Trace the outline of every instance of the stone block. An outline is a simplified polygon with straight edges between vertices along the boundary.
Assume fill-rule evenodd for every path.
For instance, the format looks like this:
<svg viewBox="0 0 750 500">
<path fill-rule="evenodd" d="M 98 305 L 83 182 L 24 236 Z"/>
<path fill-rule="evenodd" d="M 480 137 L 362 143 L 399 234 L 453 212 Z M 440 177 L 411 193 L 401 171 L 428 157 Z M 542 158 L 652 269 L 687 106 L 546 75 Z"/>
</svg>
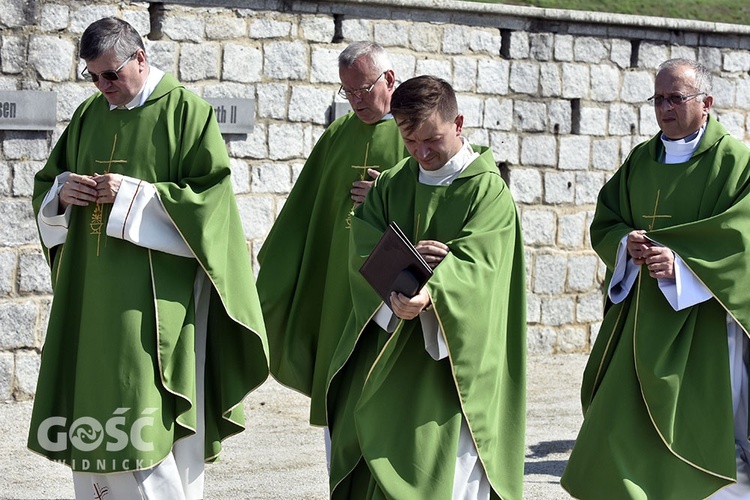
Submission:
<svg viewBox="0 0 750 500">
<path fill-rule="evenodd" d="M 266 125 L 262 123 L 256 123 L 251 133 L 246 135 L 233 135 L 228 141 L 227 145 L 230 156 L 238 158 L 268 159 L 267 132 Z"/>
<path fill-rule="evenodd" d="M 402 21 L 391 22 L 377 22 L 373 24 L 374 36 L 374 41 L 385 47 L 409 47 L 409 24 Z"/>
<path fill-rule="evenodd" d="M 733 113 L 729 112 L 720 114 L 714 113 L 715 117 L 733 137 L 741 141 L 745 141 L 745 116 L 739 113 Z"/>
<path fill-rule="evenodd" d="M 33 195 L 34 177 L 37 172 L 43 168 L 44 163 L 40 162 L 18 162 L 13 165 L 13 196 L 18 197 L 30 197 Z"/>
<path fill-rule="evenodd" d="M 599 172 L 576 172 L 575 204 L 578 205 L 595 204 L 599 193 L 604 184 L 604 174 Z"/>
<path fill-rule="evenodd" d="M 591 138 L 587 136 L 564 136 L 559 138 L 560 149 L 558 168 L 562 170 L 587 170 L 589 166 L 590 162 Z"/>
<path fill-rule="evenodd" d="M 542 177 L 540 171 L 536 169 L 531 169 L 515 168 L 510 170 L 510 189 L 514 199 L 518 203 L 535 204 L 540 202 L 542 198 Z"/>
<path fill-rule="evenodd" d="M 89 25 L 98 20 L 109 16 L 120 17 L 117 5 L 104 5 L 86 2 L 72 2 L 73 8 L 69 11 L 70 21 L 69 32 L 75 34 L 82 34 Z M 142 36 L 148 33 L 140 33 Z"/>
<path fill-rule="evenodd" d="M 256 105 L 257 111 L 258 118 L 266 118 L 285 119 L 287 115 L 287 97 L 288 87 L 286 84 L 266 83 L 257 85 L 257 101 Z"/>
<path fill-rule="evenodd" d="M 478 62 L 477 92 L 490 94 L 505 95 L 508 93 L 510 63 L 505 60 L 481 59 Z"/>
<path fill-rule="evenodd" d="M 284 164 L 279 164 L 266 163 L 252 167 L 252 180 L 251 182 L 252 192 L 258 194 L 260 193 L 283 194 L 289 193 L 292 187 L 290 169 L 288 165 Z"/>
<path fill-rule="evenodd" d="M 291 122 L 309 122 L 322 125 L 326 123 L 329 112 L 334 99 L 334 95 L 330 88 L 322 88 L 311 86 L 294 86 L 292 89 L 292 94 L 289 105 L 289 112 L 288 117 Z"/>
<path fill-rule="evenodd" d="M 527 293 L 526 297 L 527 311 L 526 310 L 527 318 L 527 324 L 532 324 L 541 322 L 541 299 L 539 296 L 532 293 Z"/>
<path fill-rule="evenodd" d="M 502 44 L 502 39 L 499 31 L 495 29 L 473 29 L 469 34 L 469 49 L 475 53 L 483 53 L 495 56 L 499 56 Z"/>
<path fill-rule="evenodd" d="M 52 294 L 52 289 L 50 275 L 50 268 L 44 256 L 41 252 L 21 254 L 20 258 L 19 273 L 20 277 L 19 282 L 19 292 L 24 293 L 29 293 Z"/>
<path fill-rule="evenodd" d="M 511 31 L 509 42 L 509 59 L 528 59 L 530 51 L 529 33 L 525 31 Z"/>
<path fill-rule="evenodd" d="M 612 39 L 610 42 L 610 61 L 617 65 L 620 69 L 624 70 L 630 67 L 632 48 L 631 42 L 627 40 L 617 39 Z"/>
<path fill-rule="evenodd" d="M 235 82 L 223 82 L 215 84 L 208 84 L 203 87 L 202 92 L 202 96 L 205 98 L 253 98 L 255 95 L 255 85 Z M 192 90 L 196 93 L 200 93 L 200 88 L 192 89 L 188 87 L 188 90 Z"/>
<path fill-rule="evenodd" d="M 542 102 L 515 100 L 513 108 L 513 121 L 517 129 L 526 132 L 543 132 L 546 130 L 547 118 L 547 110 L 546 105 Z"/>
<path fill-rule="evenodd" d="M 567 279 L 566 292 L 590 292 L 595 288 L 599 258 L 594 254 L 577 254 L 569 256 L 567 266 Z"/>
<path fill-rule="evenodd" d="M 559 296 L 555 297 L 550 297 L 542 299 L 541 313 L 542 317 L 541 321 L 542 325 L 551 326 L 558 326 L 566 324 L 570 324 L 574 322 L 575 310 L 575 301 L 574 297 L 566 296 Z"/>
<path fill-rule="evenodd" d="M 599 64 L 608 58 L 609 54 L 609 50 L 608 43 L 598 38 L 584 36 L 576 38 L 574 44 L 574 61 L 595 64 Z"/>
<path fill-rule="evenodd" d="M 246 36 L 248 32 L 248 27 L 245 19 L 232 16 L 207 16 L 205 27 L 205 36 L 211 40 L 223 40 L 241 38 Z"/>
<path fill-rule="evenodd" d="M 558 247 L 565 249 L 578 249 L 584 246 L 585 236 L 588 231 L 586 212 L 571 213 L 558 215 L 558 222 L 557 243 Z"/>
<path fill-rule="evenodd" d="M 533 285 L 533 292 L 539 294 L 549 294 L 558 295 L 563 293 L 565 287 L 566 275 L 565 271 L 567 258 L 563 253 L 536 253 L 535 258 Z"/>
<path fill-rule="evenodd" d="M 182 44 L 179 62 L 179 68 L 180 80 L 184 82 L 191 82 L 209 79 L 216 79 L 219 74 L 220 48 L 216 43 L 204 43 L 200 44 Z"/>
<path fill-rule="evenodd" d="M 596 340 L 597 337 L 601 327 L 602 322 L 600 321 L 601 322 L 596 322 L 591 324 L 589 327 L 589 348 L 591 348 Z"/>
<path fill-rule="evenodd" d="M 272 226 L 275 219 L 274 200 L 274 196 L 257 196 L 243 195 L 236 198 L 244 232 L 247 240 L 253 240 L 265 237 Z"/>
<path fill-rule="evenodd" d="M 537 355 L 547 355 L 554 354 L 557 334 L 554 328 L 542 326 L 531 326 L 527 328 L 527 350 L 528 354 Z"/>
<path fill-rule="evenodd" d="M 452 59 L 453 67 L 453 87 L 456 92 L 466 92 L 471 91 L 476 87 L 477 81 L 477 60 L 469 57 L 458 56 Z"/>
<path fill-rule="evenodd" d="M 452 25 L 448 25 L 443 28 L 442 49 L 443 54 L 464 54 L 468 52 L 471 36 L 466 36 L 466 29 L 464 26 Z"/>
<path fill-rule="evenodd" d="M 613 66 L 607 65 L 593 65 L 590 70 L 591 82 L 591 87 L 590 96 L 593 101 L 610 102 L 616 100 L 620 94 L 620 71 Z"/>
<path fill-rule="evenodd" d="M 418 59 L 416 62 L 416 73 L 423 75 L 432 75 L 444 79 L 450 83 L 452 80 L 452 70 L 451 61 L 442 59 L 435 59 L 427 58 L 425 59 Z"/>
<path fill-rule="evenodd" d="M 5 251 L 0 251 L 0 295 L 8 295 L 13 293 L 15 287 L 16 265 L 16 253 L 10 249 Z"/>
<path fill-rule="evenodd" d="M 545 193 L 544 202 L 550 204 L 569 204 L 574 202 L 575 198 L 575 172 L 547 172 L 544 176 L 544 187 Z"/>
<path fill-rule="evenodd" d="M 562 73 L 562 96 L 566 98 L 587 98 L 589 94 L 590 81 L 589 66 L 582 64 L 578 64 L 564 63 Z"/>
<path fill-rule="evenodd" d="M 747 110 L 750 106 L 750 83 L 748 79 L 747 75 L 742 75 L 737 81 L 735 99 L 735 106 L 740 109 Z"/>
<path fill-rule="evenodd" d="M 267 78 L 281 80 L 301 80 L 306 78 L 308 72 L 306 64 L 300 64 L 300 61 L 308 61 L 307 47 L 302 41 L 295 41 L 293 42 L 274 42 L 266 44 L 264 48 L 264 74 Z"/>
<path fill-rule="evenodd" d="M 6 160 L 46 160 L 49 152 L 47 137 L 46 132 L 26 131 L 14 131 L 8 130 L 3 133 L 2 149 Z"/>
<path fill-rule="evenodd" d="M 554 60 L 561 62 L 573 62 L 573 53 L 574 37 L 570 35 L 566 35 L 556 34 L 554 42 Z"/>
<path fill-rule="evenodd" d="M 15 381 L 14 396 L 16 400 L 28 400 L 34 397 L 37 385 L 41 360 L 40 354 L 35 351 L 24 351 L 15 352 Z"/>
<path fill-rule="evenodd" d="M 556 348 L 556 352 L 564 354 L 571 353 L 581 353 L 585 352 L 588 345 L 588 328 L 583 326 L 566 326 L 558 331 Z"/>
<path fill-rule="evenodd" d="M 338 85 L 340 84 L 338 72 L 338 56 L 340 52 L 338 49 L 318 48 L 313 48 L 310 72 L 310 77 L 311 83 L 330 83 Z"/>
<path fill-rule="evenodd" d="M 41 79 L 56 82 L 60 82 L 71 79 L 75 65 L 75 45 L 67 39 L 59 38 L 55 36 L 40 35 L 30 37 L 28 61 L 38 74 Z"/>
<path fill-rule="evenodd" d="M 404 81 L 413 77 L 416 76 L 415 70 L 416 66 L 416 58 L 409 54 L 391 53 L 389 55 L 397 80 Z"/>
<path fill-rule="evenodd" d="M 420 52 L 424 52 L 434 54 L 438 53 L 440 49 L 442 37 L 441 28 L 435 24 L 417 22 L 411 25 L 409 31 L 409 42 L 413 50 Z"/>
<path fill-rule="evenodd" d="M 465 127 L 463 134 L 464 137 L 468 140 L 470 144 L 481 146 L 490 146 L 490 139 L 488 131 L 483 129 L 466 129 Z M 498 161 L 497 156 L 492 155 L 497 163 Z"/>
<path fill-rule="evenodd" d="M 341 30 L 343 38 L 346 42 L 351 42 L 363 40 L 370 40 L 372 36 L 373 26 L 373 22 L 365 19 L 350 18 L 344 17 L 341 23 Z"/>
<path fill-rule="evenodd" d="M 37 243 L 38 237 L 32 207 L 28 200 L 0 200 L 0 246 L 11 247 L 34 243 Z"/>
<path fill-rule="evenodd" d="M 12 401 L 14 363 L 14 354 L 11 352 L 0 352 L 0 402 Z"/>
<path fill-rule="evenodd" d="M 292 163 L 291 167 L 292 179 L 292 187 L 296 182 L 304 167 L 304 163 Z"/>
<path fill-rule="evenodd" d="M 485 103 L 484 122 L 483 127 L 492 130 L 510 130 L 513 125 L 513 101 L 509 99 L 486 98 Z"/>
<path fill-rule="evenodd" d="M 231 179 L 232 183 L 233 191 L 236 194 L 244 194 L 250 192 L 250 169 L 246 161 L 234 158 L 230 158 Z"/>
<path fill-rule="evenodd" d="M 127 22 L 143 37 L 149 36 L 151 29 L 151 21 L 149 12 L 145 9 L 124 9 L 121 16 L 123 20 Z"/>
<path fill-rule="evenodd" d="M 185 12 L 175 11 L 168 11 L 164 17 L 162 23 L 162 33 L 172 40 L 177 41 L 188 41 L 198 43 L 203 42 L 205 34 L 205 24 L 204 17 L 200 16 L 187 15 Z"/>
<path fill-rule="evenodd" d="M 547 166 L 551 167 L 556 165 L 557 159 L 557 142 L 555 136 L 543 135 L 528 135 L 523 138 L 521 153 L 521 164 L 526 165 Z"/>
<path fill-rule="evenodd" d="M 658 133 L 660 129 L 656 120 L 653 105 L 647 103 L 640 106 L 639 109 L 639 135 L 642 139 L 638 141 L 638 137 L 633 138 L 632 145 L 631 147 L 641 142 L 650 138 L 654 135 Z M 623 148 L 621 152 L 629 151 Z"/>
<path fill-rule="evenodd" d="M 498 132 L 490 132 L 490 143 L 495 161 L 500 162 L 506 162 L 512 165 L 515 165 L 519 163 L 519 139 L 518 135 L 514 133 Z"/>
<path fill-rule="evenodd" d="M 669 58 L 668 53 L 668 49 L 667 45 L 645 42 L 640 44 L 638 55 L 638 62 L 637 66 L 640 68 L 655 69 L 663 62 Z"/>
<path fill-rule="evenodd" d="M 304 39 L 312 42 L 329 43 L 333 40 L 335 32 L 335 24 L 332 16 L 304 16 L 300 22 L 300 27 L 301 35 Z"/>
<path fill-rule="evenodd" d="M 670 52 L 670 58 L 682 58 L 692 60 L 697 60 L 697 53 L 695 48 L 682 45 L 678 46 L 672 46 Z"/>
<path fill-rule="evenodd" d="M 730 108 L 734 106 L 735 102 L 735 81 L 715 75 L 712 79 L 713 85 L 714 106 L 721 108 Z"/>
<path fill-rule="evenodd" d="M 0 49 L 0 60 L 3 73 L 13 74 L 17 74 L 22 72 L 26 64 L 26 41 L 23 37 L 11 36 L 2 36 L 2 46 Z"/>
<path fill-rule="evenodd" d="M 556 135 L 565 135 L 571 133 L 572 125 L 572 109 L 570 101 L 564 100 L 556 100 L 550 102 L 548 106 L 548 118 L 549 122 L 547 131 Z"/>
<path fill-rule="evenodd" d="M 542 246 L 553 246 L 554 244 L 556 229 L 556 217 L 554 211 L 546 209 L 538 209 L 524 208 L 522 215 L 523 241 L 525 245 Z"/>
<path fill-rule="evenodd" d="M 592 159 L 591 164 L 594 169 L 613 172 L 620 166 L 620 143 L 618 139 L 614 138 L 606 138 L 604 139 L 594 139 L 592 145 Z"/>
<path fill-rule="evenodd" d="M 524 94 L 530 94 L 534 95 L 538 93 L 539 87 L 540 69 L 538 64 L 533 62 L 515 61 L 511 64 L 509 83 L 509 87 L 511 91 Z"/>
<path fill-rule="evenodd" d="M 602 136 L 606 135 L 607 129 L 608 108 L 581 107 L 580 112 L 579 134 L 598 136 Z"/>
<path fill-rule="evenodd" d="M 603 303 L 604 305 L 603 295 L 601 290 L 598 290 L 584 295 L 580 295 L 577 300 L 576 313 L 576 319 L 578 323 L 588 323 L 600 321 L 603 316 Z"/>
<path fill-rule="evenodd" d="M 179 47 L 178 43 L 170 41 L 155 41 L 145 40 L 144 43 L 146 49 L 147 57 L 149 64 L 165 72 L 172 74 L 177 74 L 178 52 Z"/>
<path fill-rule="evenodd" d="M 632 70 L 623 73 L 623 82 L 620 94 L 620 99 L 627 103 L 635 103 L 640 104 L 645 103 L 650 96 L 653 95 L 654 87 L 654 76 L 648 72 Z"/>
<path fill-rule="evenodd" d="M 272 19 L 267 19 L 259 18 L 251 21 L 249 25 L 249 38 L 254 39 L 283 38 L 287 37 L 291 34 L 293 26 L 291 22 L 287 21 Z"/>
<path fill-rule="evenodd" d="M 551 63 L 544 63 L 540 65 L 539 80 L 539 85 L 542 97 L 557 97 L 561 95 L 562 91 L 562 83 L 560 70 L 557 64 Z"/>
<path fill-rule="evenodd" d="M 268 157 L 273 160 L 285 160 L 304 156 L 305 148 L 304 132 L 305 126 L 302 124 L 270 124 L 268 127 L 268 142 L 269 152 Z"/>
<path fill-rule="evenodd" d="M 254 47 L 232 43 L 228 43 L 224 45 L 223 57 L 222 74 L 222 80 L 234 81 L 244 83 L 257 82 L 261 81 L 261 70 L 263 61 L 263 57 L 261 51 Z"/>
<path fill-rule="evenodd" d="M 529 55 L 530 59 L 538 61 L 549 61 L 553 59 L 554 37 L 553 33 L 529 33 L 530 50 Z"/>
<path fill-rule="evenodd" d="M 484 102 L 482 99 L 468 95 L 457 94 L 457 100 L 459 113 L 464 115 L 464 122 L 463 126 L 469 128 L 481 127 L 483 119 L 483 110 Z"/>
<path fill-rule="evenodd" d="M 11 28 L 24 26 L 27 23 L 26 18 L 25 8 L 28 2 L 24 0 L 4 0 L 0 11 L 0 26 Z"/>
<path fill-rule="evenodd" d="M 711 71 L 720 70 L 722 66 L 722 50 L 716 47 L 702 46 L 698 48 L 698 61 Z"/>
<path fill-rule="evenodd" d="M 37 317 L 37 308 L 34 302 L 30 300 L 12 301 L 0 302 L 0 349 L 5 350 L 34 347 L 35 343 L 35 329 Z"/>
<path fill-rule="evenodd" d="M 10 196 L 12 191 L 11 187 L 12 171 L 11 167 L 8 163 L 0 162 L 0 197 Z"/>
<path fill-rule="evenodd" d="M 609 122 L 608 133 L 611 135 L 631 135 L 637 132 L 638 126 L 638 115 L 635 108 L 632 105 L 615 103 L 610 106 L 609 113 Z"/>
</svg>

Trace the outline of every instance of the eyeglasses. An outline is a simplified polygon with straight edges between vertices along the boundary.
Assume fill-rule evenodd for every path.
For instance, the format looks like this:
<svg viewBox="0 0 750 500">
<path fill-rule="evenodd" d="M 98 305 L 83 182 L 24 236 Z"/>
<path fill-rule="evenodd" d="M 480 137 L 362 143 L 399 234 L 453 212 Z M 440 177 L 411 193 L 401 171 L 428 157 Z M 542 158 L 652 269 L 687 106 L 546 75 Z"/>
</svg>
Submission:
<svg viewBox="0 0 750 500">
<path fill-rule="evenodd" d="M 99 73 L 93 73 L 88 71 L 88 68 L 86 68 L 81 72 L 81 76 L 86 79 L 94 83 L 98 82 L 100 77 L 105 79 L 109 81 L 114 81 L 119 79 L 118 73 L 137 53 L 137 51 L 132 54 L 119 66 L 114 70 L 110 70 Z"/>
<path fill-rule="evenodd" d="M 690 99 L 702 95 L 706 95 L 706 92 L 700 92 L 698 93 L 690 94 L 686 95 L 676 94 L 668 96 L 655 95 L 648 98 L 647 101 L 652 104 L 656 107 L 661 107 L 664 102 L 668 101 L 673 107 L 678 106 Z"/>
<path fill-rule="evenodd" d="M 341 85 L 337 95 L 348 99 L 354 97 L 361 99 L 371 93 L 375 86 L 385 74 L 383 71 L 379 76 L 369 87 L 364 87 L 359 89 L 351 90 L 347 90 Z"/>
</svg>

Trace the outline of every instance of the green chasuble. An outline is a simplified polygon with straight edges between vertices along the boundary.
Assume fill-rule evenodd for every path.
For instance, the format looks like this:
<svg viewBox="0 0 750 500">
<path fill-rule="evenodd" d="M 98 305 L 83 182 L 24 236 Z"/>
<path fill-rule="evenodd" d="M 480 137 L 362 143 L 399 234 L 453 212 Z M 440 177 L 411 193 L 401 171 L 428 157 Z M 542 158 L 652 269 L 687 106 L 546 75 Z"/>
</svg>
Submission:
<svg viewBox="0 0 750 500">
<path fill-rule="evenodd" d="M 347 269 L 350 218 L 353 205 L 350 192 L 354 181 L 368 178 L 366 172 L 367 167 L 382 171 L 391 167 L 408 155 L 394 119 L 386 119 L 372 125 L 364 124 L 353 112 L 333 122 L 319 139 L 284 205 L 259 254 L 260 269 L 257 284 L 269 339 L 271 373 L 280 382 L 311 397 L 310 423 L 325 426 L 325 385 L 331 358 L 352 306 L 349 289 Z"/>
<path fill-rule="evenodd" d="M 434 186 L 418 183 L 418 164 L 410 157 L 379 177 L 364 204 L 356 209 L 352 222 L 349 269 L 354 308 L 333 359 L 327 396 L 327 407 L 332 441 L 330 481 L 333 498 L 451 499 L 461 420 L 467 423 L 495 497 L 521 498 L 524 466 L 526 324 L 524 251 L 520 226 L 512 196 L 500 176 L 489 149 L 475 149 L 482 153 L 449 186 Z M 445 243 L 451 249 L 426 286 L 450 354 L 437 362 L 426 352 L 420 318 L 401 322 L 391 336 L 370 320 L 383 303 L 357 271 L 390 222 L 395 221 L 414 242 L 431 238 Z"/>
<path fill-rule="evenodd" d="M 663 148 L 659 135 L 636 147 L 623 165 L 601 191 L 591 230 L 592 245 L 608 268 L 609 283 L 620 240 L 632 230 L 643 229 L 651 239 L 676 253 L 712 294 L 712 299 L 675 312 L 644 267 L 627 298 L 617 305 L 607 300 L 603 321 L 584 374 L 582 393 L 584 421 L 561 483 L 575 498 L 662 499 L 704 498 L 735 481 L 736 473 L 733 414 L 728 354 L 727 314 L 747 333 L 750 322 L 750 173 L 748 148 L 730 136 L 716 120 L 710 117 L 699 147 L 686 163 L 660 164 Z"/>
<path fill-rule="evenodd" d="M 178 84 L 171 75 L 165 75 L 144 105 L 130 110 L 110 110 L 106 100 L 99 92 L 84 102 L 77 110 L 43 169 L 36 175 L 33 203 L 37 213 L 56 176 L 66 171 L 82 174 L 113 172 L 144 180 L 155 185 L 161 203 L 196 258 L 185 258 L 141 247 L 106 234 L 110 205 L 73 207 L 65 243 L 45 250 L 50 264 L 54 295 L 43 353 L 28 443 L 32 450 L 69 465 L 73 470 L 101 473 L 150 468 L 164 458 L 178 439 L 193 434 L 196 427 L 196 384 L 194 282 L 198 269 L 204 270 L 211 284 L 207 329 L 205 375 L 206 460 L 217 459 L 223 439 L 244 429 L 242 398 L 266 379 L 268 372 L 265 333 L 247 248 L 230 181 L 229 158 L 210 105 Z"/>
</svg>

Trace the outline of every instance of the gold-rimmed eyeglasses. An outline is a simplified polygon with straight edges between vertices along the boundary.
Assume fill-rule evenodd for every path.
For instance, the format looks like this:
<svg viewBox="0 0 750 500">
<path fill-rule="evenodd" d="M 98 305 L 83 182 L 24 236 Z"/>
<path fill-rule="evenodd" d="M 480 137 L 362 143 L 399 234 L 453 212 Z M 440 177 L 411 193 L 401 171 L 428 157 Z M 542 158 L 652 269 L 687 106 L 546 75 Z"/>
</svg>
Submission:
<svg viewBox="0 0 750 500">
<path fill-rule="evenodd" d="M 687 95 L 675 94 L 667 96 L 655 95 L 651 96 L 646 100 L 655 107 L 660 107 L 666 100 L 673 106 L 678 106 L 682 104 L 688 100 L 702 95 L 706 95 L 706 92 L 698 92 L 700 93 L 689 94 Z"/>
<path fill-rule="evenodd" d="M 89 71 L 87 67 L 82 70 L 81 75 L 84 78 L 94 83 L 98 82 L 100 77 L 110 81 L 114 81 L 119 79 L 118 73 L 128 62 L 134 58 L 137 53 L 137 51 L 130 55 L 127 59 L 114 70 L 110 70 L 99 73 L 93 73 Z"/>
<path fill-rule="evenodd" d="M 385 74 L 383 71 L 378 77 L 372 84 L 367 87 L 351 90 L 345 89 L 342 84 L 338 91 L 338 95 L 344 98 L 348 98 L 355 97 L 361 99 L 367 95 L 371 93 L 375 86 Z"/>
</svg>

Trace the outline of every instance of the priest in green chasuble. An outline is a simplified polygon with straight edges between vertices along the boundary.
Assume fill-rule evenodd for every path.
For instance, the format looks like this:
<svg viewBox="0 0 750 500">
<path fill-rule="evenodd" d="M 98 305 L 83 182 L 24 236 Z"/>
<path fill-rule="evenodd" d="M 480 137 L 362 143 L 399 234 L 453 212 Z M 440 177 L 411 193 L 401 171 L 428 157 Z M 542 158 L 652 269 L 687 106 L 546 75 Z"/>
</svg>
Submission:
<svg viewBox="0 0 750 500">
<path fill-rule="evenodd" d="M 211 106 L 157 68 L 149 67 L 141 37 L 127 22 L 109 17 L 92 23 L 81 36 L 80 55 L 87 65 L 83 73 L 100 91 L 80 105 L 35 181 L 33 203 L 44 250 L 50 265 L 54 292 L 28 441 L 28 448 L 72 468 L 76 498 L 203 499 L 203 462 L 217 459 L 223 439 L 244 429 L 243 398 L 266 379 L 268 371 L 265 331 L 246 244 L 231 185 L 228 155 Z"/>
<path fill-rule="evenodd" d="M 327 395 L 328 422 L 331 432 L 330 488 L 332 498 L 460 499 L 521 498 L 524 466 L 526 328 L 524 247 L 515 204 L 488 148 L 472 146 L 461 135 L 463 123 L 452 87 L 445 81 L 433 76 L 421 76 L 402 83 L 393 94 L 391 109 L 411 156 L 382 174 L 352 217 L 349 268 L 353 307 L 333 358 Z M 390 309 L 357 271 L 391 221 L 396 221 L 435 272 L 429 281 L 414 297 L 392 293 Z"/>
<path fill-rule="evenodd" d="M 701 64 L 685 59 L 672 59 L 660 65 L 651 99 L 661 133 L 634 148 L 623 165 L 601 191 L 591 229 L 592 245 L 607 266 L 607 295 L 603 320 L 584 373 L 582 388 L 583 424 L 561 481 L 564 488 L 576 499 L 750 499 L 750 444 L 748 440 L 748 333 L 750 326 L 750 230 L 750 149 L 735 139 L 709 114 L 713 102 L 710 73 Z"/>
<path fill-rule="evenodd" d="M 353 111 L 333 122 L 322 135 L 308 158 L 258 256 L 260 267 L 257 284 L 269 338 L 271 374 L 281 383 L 311 397 L 310 424 L 325 427 L 325 384 L 332 355 L 351 309 L 347 264 L 351 211 L 362 201 L 379 172 L 390 168 L 407 155 L 397 126 L 388 112 L 396 78 L 387 54 L 380 45 L 370 42 L 353 42 L 339 56 L 340 95 L 348 99 Z"/>
</svg>

